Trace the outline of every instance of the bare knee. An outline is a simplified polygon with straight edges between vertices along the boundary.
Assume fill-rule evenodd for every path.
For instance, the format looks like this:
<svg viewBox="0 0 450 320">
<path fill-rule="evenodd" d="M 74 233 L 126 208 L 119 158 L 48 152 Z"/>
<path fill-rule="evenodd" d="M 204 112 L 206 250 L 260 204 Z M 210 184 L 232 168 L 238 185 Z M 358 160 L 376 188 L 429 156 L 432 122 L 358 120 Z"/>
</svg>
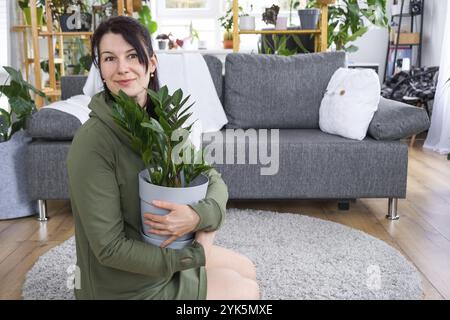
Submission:
<svg viewBox="0 0 450 320">
<path fill-rule="evenodd" d="M 234 270 L 222 268 L 211 268 L 207 270 L 207 300 L 256 300 L 260 298 L 260 293 L 259 286 L 256 281 L 250 279 L 242 276 Z"/>
</svg>

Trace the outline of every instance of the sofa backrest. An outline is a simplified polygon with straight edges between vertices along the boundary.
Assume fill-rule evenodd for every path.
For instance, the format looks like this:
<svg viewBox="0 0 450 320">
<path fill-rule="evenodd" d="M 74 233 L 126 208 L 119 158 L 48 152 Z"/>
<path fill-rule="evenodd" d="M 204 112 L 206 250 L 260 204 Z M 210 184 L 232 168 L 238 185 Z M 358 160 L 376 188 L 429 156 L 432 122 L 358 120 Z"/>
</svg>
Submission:
<svg viewBox="0 0 450 320">
<path fill-rule="evenodd" d="M 321 101 L 329 81 L 337 69 L 345 66 L 345 52 L 328 52 L 326 53 L 300 54 L 288 57 L 275 55 L 233 53 L 227 55 L 225 64 L 224 107 L 229 122 L 226 128 L 319 128 L 319 109 Z"/>
<path fill-rule="evenodd" d="M 87 79 L 87 76 L 79 75 L 61 76 L 61 100 L 67 99 L 75 95 L 83 94 L 83 88 L 85 83 Z M 208 67 L 218 95 L 222 102 L 223 83 L 222 70 L 222 63 L 217 57 L 209 55 L 202 55 Z"/>
</svg>

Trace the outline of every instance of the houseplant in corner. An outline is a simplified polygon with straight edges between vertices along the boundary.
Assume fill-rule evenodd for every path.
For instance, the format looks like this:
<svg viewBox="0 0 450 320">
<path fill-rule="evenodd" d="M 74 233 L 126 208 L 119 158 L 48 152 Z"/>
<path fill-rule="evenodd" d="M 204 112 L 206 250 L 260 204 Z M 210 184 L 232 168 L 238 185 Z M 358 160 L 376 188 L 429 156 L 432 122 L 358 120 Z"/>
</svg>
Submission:
<svg viewBox="0 0 450 320">
<path fill-rule="evenodd" d="M 196 150 L 188 139 L 193 123 L 186 127 L 182 127 L 192 114 L 188 112 L 192 105 L 185 107 L 190 95 L 183 99 L 183 93 L 181 89 L 176 90 L 173 95 L 169 95 L 167 86 L 165 86 L 156 92 L 148 88 L 148 94 L 154 105 L 154 110 L 159 119 L 150 118 L 144 108 L 140 107 L 134 99 L 128 96 L 121 90 L 118 95 L 114 95 L 113 116 L 115 121 L 124 131 L 130 139 L 132 147 L 140 155 L 146 169 L 139 173 L 139 190 L 141 201 L 141 215 L 142 227 L 144 220 L 144 213 L 149 212 L 161 215 L 169 213 L 166 209 L 157 208 L 152 205 L 152 200 L 159 200 L 183 204 L 191 204 L 203 199 L 206 195 L 209 180 L 203 173 L 212 168 L 205 164 L 202 150 Z M 143 228 L 142 232 L 143 239 L 148 243 L 159 246 L 169 237 L 152 234 Z M 192 232 L 179 238 L 167 247 L 179 249 L 190 244 L 195 236 Z"/>
<path fill-rule="evenodd" d="M 30 25 L 31 25 L 31 12 L 29 0 L 19 0 L 18 2 L 19 6 L 24 14 L 25 24 Z M 42 26 L 42 21 L 45 4 L 45 0 L 36 0 L 37 23 L 37 24 Z"/>
<path fill-rule="evenodd" d="M 328 23 L 328 47 L 334 44 L 337 50 L 343 50 L 347 52 L 354 52 L 359 49 L 351 43 L 363 35 L 368 31 L 370 26 L 388 27 L 388 20 L 386 12 L 386 0 L 342 0 L 329 6 Z M 315 6 L 316 3 L 332 3 L 331 1 L 321 0 L 309 0 L 308 7 Z"/>
<path fill-rule="evenodd" d="M 36 106 L 28 90 L 30 90 L 42 97 L 46 97 L 44 93 L 38 90 L 24 80 L 19 72 L 12 68 L 4 66 L 4 68 L 9 75 L 10 83 L 0 86 L 0 94 L 7 96 L 11 111 L 1 108 L 0 109 L 0 181 L 4 187 L 0 193 L 0 219 L 7 219 L 28 216 L 35 213 L 35 204 L 30 198 L 27 191 L 26 172 L 25 168 L 26 164 L 26 148 L 31 139 L 26 136 L 24 129 L 27 118 L 36 110 Z"/>
</svg>

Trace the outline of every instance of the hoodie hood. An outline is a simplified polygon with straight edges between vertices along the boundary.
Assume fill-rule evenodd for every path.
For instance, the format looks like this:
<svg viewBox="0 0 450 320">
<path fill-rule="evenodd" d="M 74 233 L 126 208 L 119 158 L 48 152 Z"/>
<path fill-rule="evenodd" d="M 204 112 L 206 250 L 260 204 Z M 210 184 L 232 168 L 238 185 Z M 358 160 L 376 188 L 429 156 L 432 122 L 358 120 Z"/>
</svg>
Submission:
<svg viewBox="0 0 450 320">
<path fill-rule="evenodd" d="M 118 138 L 122 143 L 126 145 L 135 152 L 136 151 L 132 148 L 130 139 L 127 133 L 120 127 L 115 122 L 113 116 L 113 112 L 112 107 L 114 102 L 112 98 L 104 91 L 103 91 L 93 96 L 90 103 L 87 107 L 93 111 L 89 114 L 91 118 L 97 118 L 110 129 Z"/>
</svg>

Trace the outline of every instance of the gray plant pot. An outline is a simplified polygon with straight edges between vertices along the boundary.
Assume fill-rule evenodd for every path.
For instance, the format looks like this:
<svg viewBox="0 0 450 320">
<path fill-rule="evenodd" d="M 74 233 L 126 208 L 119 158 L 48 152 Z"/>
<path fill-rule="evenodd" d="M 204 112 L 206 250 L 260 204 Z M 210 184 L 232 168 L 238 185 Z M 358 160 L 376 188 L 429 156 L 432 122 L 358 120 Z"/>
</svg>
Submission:
<svg viewBox="0 0 450 320">
<path fill-rule="evenodd" d="M 26 172 L 26 150 L 31 138 L 26 135 L 25 131 L 19 131 L 14 134 L 10 140 L 0 143 L 0 220 L 5 219 L 18 218 L 33 215 L 36 211 L 36 202 L 31 199 L 29 195 Z"/>
<path fill-rule="evenodd" d="M 319 20 L 320 14 L 320 10 L 318 9 L 300 9 L 302 10 L 298 10 L 298 14 L 300 21 L 301 29 L 310 30 L 316 29 Z"/>
<path fill-rule="evenodd" d="M 149 226 L 143 224 L 144 220 L 143 213 L 148 212 L 160 215 L 165 215 L 169 213 L 169 210 L 163 209 L 156 207 L 151 204 L 153 200 L 158 200 L 181 204 L 193 204 L 205 198 L 206 196 L 209 180 L 207 176 L 202 174 L 195 179 L 188 187 L 178 188 L 172 188 L 159 186 L 149 183 L 149 175 L 147 170 L 144 170 L 139 173 L 139 189 L 141 209 L 141 221 L 143 229 L 143 240 L 148 243 L 158 246 L 169 237 L 153 234 L 148 232 Z M 189 233 L 175 240 L 168 248 L 180 249 L 190 244 L 194 237 L 194 233 Z"/>
</svg>

